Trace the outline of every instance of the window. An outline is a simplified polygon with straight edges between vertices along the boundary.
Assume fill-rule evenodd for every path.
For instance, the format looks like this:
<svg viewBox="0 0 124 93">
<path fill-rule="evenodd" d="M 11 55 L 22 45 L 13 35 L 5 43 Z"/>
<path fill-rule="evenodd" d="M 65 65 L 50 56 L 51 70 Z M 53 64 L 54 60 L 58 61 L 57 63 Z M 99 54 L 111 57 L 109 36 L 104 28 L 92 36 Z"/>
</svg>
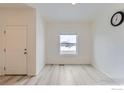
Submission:
<svg viewBox="0 0 124 93">
<path fill-rule="evenodd" d="M 77 50 L 77 35 L 60 35 L 60 54 L 76 54 Z"/>
</svg>

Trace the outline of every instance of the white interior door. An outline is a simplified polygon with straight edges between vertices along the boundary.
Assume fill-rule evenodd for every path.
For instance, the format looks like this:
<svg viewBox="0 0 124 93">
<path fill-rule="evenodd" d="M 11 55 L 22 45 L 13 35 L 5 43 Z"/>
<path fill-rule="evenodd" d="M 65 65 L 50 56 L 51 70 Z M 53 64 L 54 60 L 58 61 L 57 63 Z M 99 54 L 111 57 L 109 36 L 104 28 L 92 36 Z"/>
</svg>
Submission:
<svg viewBox="0 0 124 93">
<path fill-rule="evenodd" d="M 2 31 L 0 26 L 0 76 L 2 72 Z"/>
<path fill-rule="evenodd" d="M 26 41 L 26 34 L 27 30 L 25 26 L 6 26 L 5 31 L 6 31 L 5 36 L 6 39 L 5 40 L 6 43 L 5 44 L 6 49 L 5 52 L 5 74 L 27 74 L 27 67 L 26 56 L 28 55 L 24 54 L 27 52 Z"/>
</svg>

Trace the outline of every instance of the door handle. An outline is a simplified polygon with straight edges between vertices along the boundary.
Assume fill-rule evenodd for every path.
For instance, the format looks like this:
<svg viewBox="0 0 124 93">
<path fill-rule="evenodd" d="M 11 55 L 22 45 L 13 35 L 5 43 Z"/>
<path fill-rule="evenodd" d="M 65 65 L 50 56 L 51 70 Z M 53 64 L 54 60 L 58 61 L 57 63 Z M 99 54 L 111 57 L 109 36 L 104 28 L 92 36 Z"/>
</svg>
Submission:
<svg viewBox="0 0 124 93">
<path fill-rule="evenodd" d="M 24 52 L 25 56 L 27 53 L 28 52 Z"/>
</svg>

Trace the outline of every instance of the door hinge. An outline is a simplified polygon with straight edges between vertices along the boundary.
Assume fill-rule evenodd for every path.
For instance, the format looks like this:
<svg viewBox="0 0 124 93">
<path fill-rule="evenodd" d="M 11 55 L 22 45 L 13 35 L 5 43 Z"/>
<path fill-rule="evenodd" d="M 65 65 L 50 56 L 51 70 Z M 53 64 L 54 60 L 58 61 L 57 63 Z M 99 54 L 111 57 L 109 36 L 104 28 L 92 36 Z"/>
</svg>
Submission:
<svg viewBox="0 0 124 93">
<path fill-rule="evenodd" d="M 6 49 L 4 47 L 4 52 L 6 52 Z"/>
<path fill-rule="evenodd" d="M 6 30 L 4 30 L 4 34 L 6 34 Z"/>
<path fill-rule="evenodd" d="M 4 65 L 4 70 L 5 72 L 6 68 Z"/>
</svg>

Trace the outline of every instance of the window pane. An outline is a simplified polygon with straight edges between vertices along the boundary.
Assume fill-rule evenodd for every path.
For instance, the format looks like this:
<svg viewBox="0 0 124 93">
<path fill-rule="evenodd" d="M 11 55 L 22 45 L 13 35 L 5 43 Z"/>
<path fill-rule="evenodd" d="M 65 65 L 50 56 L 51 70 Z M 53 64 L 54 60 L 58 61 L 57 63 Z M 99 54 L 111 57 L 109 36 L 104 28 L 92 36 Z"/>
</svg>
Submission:
<svg viewBox="0 0 124 93">
<path fill-rule="evenodd" d="M 60 35 L 60 54 L 76 54 L 76 41 L 77 43 L 76 37 L 78 36 L 74 35 Z"/>
</svg>

